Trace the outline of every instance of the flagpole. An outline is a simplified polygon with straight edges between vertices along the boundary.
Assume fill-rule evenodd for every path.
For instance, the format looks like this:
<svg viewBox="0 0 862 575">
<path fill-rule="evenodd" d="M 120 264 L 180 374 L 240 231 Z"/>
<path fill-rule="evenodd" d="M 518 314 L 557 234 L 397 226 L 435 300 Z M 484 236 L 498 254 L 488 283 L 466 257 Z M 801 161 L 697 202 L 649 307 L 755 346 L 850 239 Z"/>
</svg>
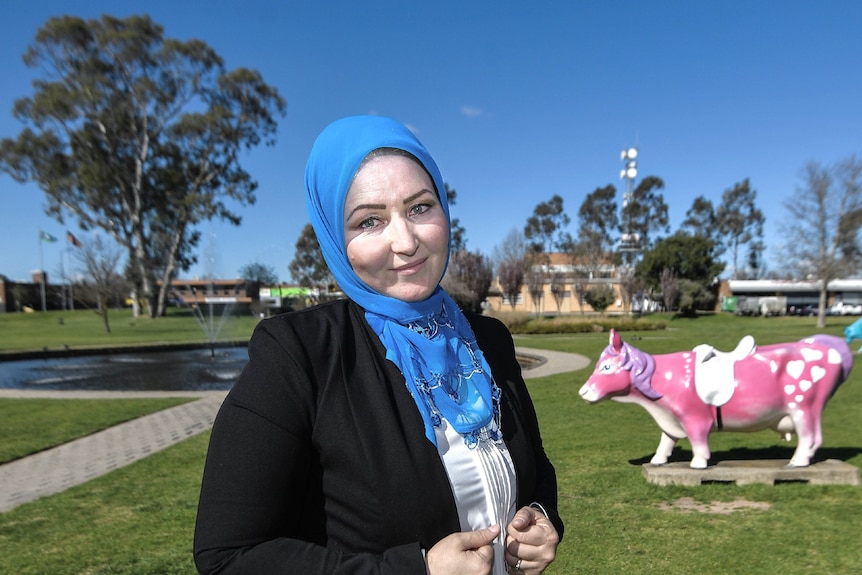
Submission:
<svg viewBox="0 0 862 575">
<path fill-rule="evenodd" d="M 40 232 L 39 241 L 39 249 L 40 273 L 41 295 L 42 311 L 45 312 L 46 310 L 46 296 L 45 279 L 45 275 L 43 261 L 43 248 L 42 246 L 43 240 Z"/>
<path fill-rule="evenodd" d="M 70 308 L 73 312 L 75 308 L 74 305 L 74 295 L 73 291 L 72 266 L 70 260 L 69 271 L 69 286 Z M 67 248 L 69 254 L 71 252 L 71 248 Z"/>
</svg>

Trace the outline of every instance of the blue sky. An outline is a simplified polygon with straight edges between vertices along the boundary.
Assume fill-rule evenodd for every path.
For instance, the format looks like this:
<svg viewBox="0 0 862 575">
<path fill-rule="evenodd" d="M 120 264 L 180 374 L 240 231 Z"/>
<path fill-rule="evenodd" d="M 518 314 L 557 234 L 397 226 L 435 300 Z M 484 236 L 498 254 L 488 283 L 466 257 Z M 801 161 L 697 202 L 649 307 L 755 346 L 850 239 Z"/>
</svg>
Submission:
<svg viewBox="0 0 862 575">
<path fill-rule="evenodd" d="M 236 277 L 241 266 L 256 260 L 273 267 L 282 281 L 290 281 L 288 267 L 299 232 L 306 223 L 302 170 L 314 138 L 327 123 L 345 115 L 372 113 L 392 116 L 411 126 L 437 160 L 445 179 L 459 194 L 452 212 L 467 230 L 468 248 L 490 254 L 512 228 L 522 228 L 537 204 L 560 194 L 575 233 L 578 207 L 589 192 L 612 182 L 622 195 L 620 150 L 639 147 L 639 174 L 661 176 L 674 230 L 697 195 L 718 203 L 724 190 L 749 177 L 766 220 L 769 267 L 778 271 L 777 249 L 786 212 L 783 206 L 800 185 L 800 170 L 811 160 L 827 165 L 862 151 L 862 2 L 850 1 L 535 1 L 243 1 L 4 0 L 0 8 L 0 137 L 14 137 L 23 127 L 10 115 L 14 99 L 31 94 L 32 73 L 20 59 L 39 27 L 52 15 L 70 14 L 90 18 L 147 13 L 165 28 L 166 37 L 203 39 L 225 59 L 228 68 L 257 68 L 288 102 L 275 147 L 254 149 L 242 163 L 259 183 L 256 205 L 236 208 L 244 220 L 239 228 L 217 222 L 203 225 L 199 264 L 186 274 Z M 39 229 L 63 239 L 67 228 L 83 236 L 73 224 L 62 225 L 43 214 L 44 194 L 34 185 L 22 185 L 0 173 L 0 274 L 23 280 L 40 265 Z M 65 242 L 41 245 L 45 270 L 56 276 Z"/>
</svg>

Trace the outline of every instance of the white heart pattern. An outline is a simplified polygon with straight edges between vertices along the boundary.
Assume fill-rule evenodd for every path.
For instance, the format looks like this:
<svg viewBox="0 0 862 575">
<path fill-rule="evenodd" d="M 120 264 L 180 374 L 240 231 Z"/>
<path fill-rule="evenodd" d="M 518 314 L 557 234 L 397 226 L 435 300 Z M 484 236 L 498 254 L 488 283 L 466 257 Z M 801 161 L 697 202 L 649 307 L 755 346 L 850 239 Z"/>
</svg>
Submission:
<svg viewBox="0 0 862 575">
<path fill-rule="evenodd" d="M 824 377 L 826 373 L 826 369 L 820 366 L 812 366 L 811 370 L 811 374 L 812 380 L 815 383 L 819 381 Z"/>
<path fill-rule="evenodd" d="M 811 388 L 812 384 L 812 382 L 807 380 L 801 380 L 799 383 L 799 387 L 802 392 L 806 392 L 807 391 Z"/>
<path fill-rule="evenodd" d="M 787 373 L 794 379 L 798 379 L 802 374 L 804 370 L 805 364 L 804 360 L 794 360 L 787 363 L 786 369 Z"/>
<path fill-rule="evenodd" d="M 796 386 L 792 384 L 788 384 L 784 386 L 784 390 L 787 395 L 791 395 L 795 392 L 796 388 Z"/>
<path fill-rule="evenodd" d="M 802 348 L 800 351 L 803 358 L 806 362 L 809 362 L 821 359 L 823 355 L 822 351 L 814 349 L 808 348 Z"/>
</svg>

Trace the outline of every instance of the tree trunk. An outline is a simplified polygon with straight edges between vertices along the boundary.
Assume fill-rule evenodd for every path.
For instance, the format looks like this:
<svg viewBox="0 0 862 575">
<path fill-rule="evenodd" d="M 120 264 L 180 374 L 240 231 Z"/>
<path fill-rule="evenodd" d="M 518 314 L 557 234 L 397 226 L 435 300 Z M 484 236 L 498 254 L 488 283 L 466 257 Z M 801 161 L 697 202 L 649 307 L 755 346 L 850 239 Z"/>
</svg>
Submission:
<svg viewBox="0 0 862 575">
<path fill-rule="evenodd" d="M 108 303 L 108 298 L 103 294 L 98 295 L 100 314 L 102 318 L 104 328 L 106 333 L 111 333 L 109 322 L 108 311 L 109 306 Z"/>
<path fill-rule="evenodd" d="M 819 328 L 824 328 L 826 325 L 826 310 L 827 292 L 826 287 L 828 282 L 824 280 L 821 284 L 819 299 L 818 313 L 816 327 Z"/>
<path fill-rule="evenodd" d="M 181 241 L 184 235 L 185 225 L 181 225 L 174 233 L 171 244 L 170 250 L 162 278 L 162 282 L 158 292 L 157 311 L 157 316 L 162 317 L 165 313 L 166 309 L 167 295 L 169 293 L 171 285 L 171 280 L 173 276 L 176 265 L 176 255 L 179 250 Z"/>
</svg>

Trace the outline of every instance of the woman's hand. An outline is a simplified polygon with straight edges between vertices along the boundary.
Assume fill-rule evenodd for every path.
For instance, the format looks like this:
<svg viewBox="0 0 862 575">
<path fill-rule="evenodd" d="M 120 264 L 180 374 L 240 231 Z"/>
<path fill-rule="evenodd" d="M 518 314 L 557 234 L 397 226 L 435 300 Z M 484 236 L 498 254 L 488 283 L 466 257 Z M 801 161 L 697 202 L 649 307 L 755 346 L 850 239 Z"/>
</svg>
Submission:
<svg viewBox="0 0 862 575">
<path fill-rule="evenodd" d="M 500 533 L 500 526 L 495 525 L 490 527 L 476 531 L 454 533 L 444 538 L 427 551 L 425 559 L 427 572 L 430 575 L 489 575 L 493 566 L 494 554 L 492 543 Z"/>
<path fill-rule="evenodd" d="M 524 573 L 528 575 L 537 575 L 543 573 L 549 564 L 555 559 L 559 536 L 551 521 L 540 511 L 531 507 L 523 507 L 515 515 L 508 527 L 506 541 L 506 562 L 509 566 L 510 573 Z"/>
</svg>

